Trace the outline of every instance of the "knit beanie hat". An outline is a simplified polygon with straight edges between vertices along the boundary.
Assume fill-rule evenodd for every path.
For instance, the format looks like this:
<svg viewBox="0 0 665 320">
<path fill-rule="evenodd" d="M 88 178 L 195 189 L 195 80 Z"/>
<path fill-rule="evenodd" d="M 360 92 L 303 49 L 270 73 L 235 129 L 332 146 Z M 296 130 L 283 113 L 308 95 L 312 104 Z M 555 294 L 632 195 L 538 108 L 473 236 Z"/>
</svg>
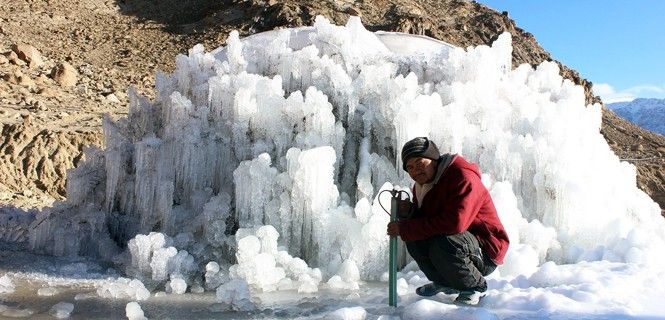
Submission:
<svg viewBox="0 0 665 320">
<path fill-rule="evenodd" d="M 429 140 L 425 137 L 417 137 L 405 143 L 402 149 L 401 154 L 403 168 L 406 172 L 406 164 L 409 159 L 413 157 L 418 157 L 427 158 L 433 160 L 437 160 L 441 157 L 438 149 L 434 142 Z"/>
</svg>

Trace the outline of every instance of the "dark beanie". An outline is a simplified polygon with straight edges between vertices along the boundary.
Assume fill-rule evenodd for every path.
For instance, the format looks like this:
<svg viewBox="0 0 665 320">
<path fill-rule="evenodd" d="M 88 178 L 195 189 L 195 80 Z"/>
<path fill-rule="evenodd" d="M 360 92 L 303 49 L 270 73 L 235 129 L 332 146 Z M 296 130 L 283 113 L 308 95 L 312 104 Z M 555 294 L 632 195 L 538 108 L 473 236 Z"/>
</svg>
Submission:
<svg viewBox="0 0 665 320">
<path fill-rule="evenodd" d="M 406 164 L 409 159 L 415 157 L 419 157 L 426 158 L 434 160 L 438 160 L 440 158 L 440 154 L 438 149 L 434 142 L 429 140 L 425 137 L 417 137 L 405 143 L 402 149 L 401 154 L 403 168 L 406 172 Z"/>
</svg>

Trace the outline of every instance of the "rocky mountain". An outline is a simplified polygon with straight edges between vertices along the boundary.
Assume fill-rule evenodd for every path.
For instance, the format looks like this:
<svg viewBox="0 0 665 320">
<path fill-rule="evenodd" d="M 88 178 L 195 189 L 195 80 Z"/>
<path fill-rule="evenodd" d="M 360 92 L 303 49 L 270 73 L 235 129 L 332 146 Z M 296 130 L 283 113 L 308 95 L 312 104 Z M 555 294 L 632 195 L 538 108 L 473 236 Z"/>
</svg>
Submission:
<svg viewBox="0 0 665 320">
<path fill-rule="evenodd" d="M 212 0 L 88 0 L 30 1 L 0 0 L 0 124 L 3 136 L 0 141 L 0 204 L 23 207 L 41 207 L 66 196 L 65 171 L 84 158 L 83 150 L 88 146 L 103 147 L 101 121 L 104 114 L 113 117 L 126 116 L 128 103 L 126 92 L 130 85 L 143 95 L 152 97 L 156 70 L 172 72 L 176 56 L 200 42 L 210 49 L 223 45 L 230 30 L 239 30 L 241 37 L 276 28 L 311 25 L 318 14 L 337 24 L 344 24 L 350 15 L 360 16 L 368 30 L 397 31 L 430 36 L 461 47 L 490 43 L 506 30 L 513 35 L 513 65 L 528 63 L 534 65 L 554 58 L 540 46 L 532 34 L 518 27 L 507 12 L 496 12 L 474 1 L 462 0 Z M 604 110 L 602 132 L 615 152 L 622 158 L 635 164 L 638 170 L 638 185 L 665 209 L 665 138 L 641 129 Z M 587 103 L 601 102 L 592 92 L 590 83 L 573 70 L 559 63 L 563 76 L 584 87 Z"/>
<path fill-rule="evenodd" d="M 643 128 L 661 135 L 665 136 L 665 99 L 649 99 L 639 98 L 629 102 L 620 102 L 607 104 L 607 107 L 621 117 Z"/>
</svg>

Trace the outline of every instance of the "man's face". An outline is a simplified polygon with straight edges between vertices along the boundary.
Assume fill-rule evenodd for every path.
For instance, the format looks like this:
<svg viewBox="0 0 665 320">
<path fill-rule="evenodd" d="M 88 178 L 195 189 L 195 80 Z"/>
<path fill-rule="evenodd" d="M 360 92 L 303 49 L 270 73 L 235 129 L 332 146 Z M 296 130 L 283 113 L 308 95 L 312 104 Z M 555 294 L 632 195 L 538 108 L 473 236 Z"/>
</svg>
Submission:
<svg viewBox="0 0 665 320">
<path fill-rule="evenodd" d="M 436 164 L 433 160 L 426 158 L 419 157 L 415 157 L 407 160 L 406 167 L 407 172 L 413 180 L 422 185 L 423 184 L 431 182 L 434 178 L 436 171 Z"/>
</svg>

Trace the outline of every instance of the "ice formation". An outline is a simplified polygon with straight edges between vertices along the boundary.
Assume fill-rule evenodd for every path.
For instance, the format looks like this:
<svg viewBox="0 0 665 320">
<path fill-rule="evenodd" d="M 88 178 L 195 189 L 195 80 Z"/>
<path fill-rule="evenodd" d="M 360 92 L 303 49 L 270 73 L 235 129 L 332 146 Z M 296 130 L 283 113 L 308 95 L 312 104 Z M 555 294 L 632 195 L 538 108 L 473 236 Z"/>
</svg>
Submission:
<svg viewBox="0 0 665 320">
<path fill-rule="evenodd" d="M 359 289 L 360 273 L 358 267 L 354 261 L 349 259 L 344 261 L 335 275 L 330 278 L 327 283 L 331 288 L 338 289 L 357 290 Z"/>
<path fill-rule="evenodd" d="M 247 289 L 316 291 L 320 285 L 352 291 L 360 281 L 384 279 L 387 262 L 388 237 L 384 234 L 388 217 L 378 203 L 381 190 L 410 187 L 411 181 L 401 170 L 399 151 L 403 143 L 416 136 L 429 136 L 445 152 L 459 153 L 482 168 L 483 177 L 509 233 L 512 245 L 505 265 L 499 268 L 499 275 L 530 275 L 546 260 L 560 263 L 603 260 L 664 265 L 659 253 L 665 249 L 664 223 L 657 205 L 635 186 L 635 166 L 619 161 L 600 134 L 601 105 L 584 105 L 584 89 L 561 77 L 557 64 L 545 61 L 534 69 L 527 64 L 511 69 L 511 36 L 504 33 L 490 46 L 460 49 L 432 40 L 396 34 L 368 32 L 356 17 L 343 26 L 335 26 L 319 16 L 313 27 L 273 31 L 241 40 L 234 31 L 225 46 L 207 53 L 200 44 L 176 58 L 176 70 L 171 75 L 157 74 L 157 100 L 149 101 L 130 92 L 130 109 L 127 118 L 104 121 L 106 148 L 87 150 L 85 162 L 68 175 L 68 200 L 38 215 L 29 239 L 33 249 L 59 255 L 91 255 L 111 260 L 128 243 L 128 273 L 151 285 L 169 285 L 182 292 L 182 282 L 217 290 L 220 299 L 240 309 L 248 307 Z M 122 290 L 110 288 L 99 294 L 145 297 L 143 284 L 128 291 L 126 282 Z M 401 287 L 424 280 L 411 275 Z M 389 209 L 389 198 L 381 201 Z"/>
<path fill-rule="evenodd" d="M 179 250 L 172 246 L 179 242 L 181 246 L 186 246 L 189 241 L 187 234 L 180 234 L 174 239 L 171 238 L 161 233 L 152 232 L 147 235 L 138 234 L 128 242 L 128 246 L 131 257 L 131 266 L 127 268 L 127 273 L 152 284 L 159 284 L 170 280 L 168 284 L 167 291 L 177 293 L 184 293 L 187 287 L 187 280 L 191 280 L 192 276 L 198 268 L 194 261 L 194 257 L 189 254 L 186 250 Z"/>
<path fill-rule="evenodd" d="M 61 319 L 69 318 L 70 314 L 73 312 L 74 308 L 74 304 L 66 302 L 60 302 L 54 305 L 53 305 L 49 312 L 49 314 L 56 318 Z"/>
<path fill-rule="evenodd" d="M 0 279 L 0 294 L 7 294 L 12 293 L 15 291 L 15 287 L 13 283 L 10 278 L 6 275 L 3 275 Z"/>
<path fill-rule="evenodd" d="M 31 309 L 11 308 L 7 308 L 6 306 L 2 306 L 6 308 L 6 309 L 2 311 L 2 315 L 6 317 L 15 318 L 27 318 L 31 316 L 35 313 L 35 311 Z"/>
<path fill-rule="evenodd" d="M 228 275 L 222 270 L 217 262 L 212 261 L 207 263 L 205 269 L 206 271 L 204 275 L 205 283 L 205 287 L 210 290 L 214 290 L 222 284 L 228 281 Z"/>
<path fill-rule="evenodd" d="M 255 309 L 255 307 L 251 299 L 250 291 L 247 282 L 241 279 L 234 279 L 217 288 L 216 293 L 217 300 L 227 305 L 230 309 L 238 311 L 249 311 Z"/>
<path fill-rule="evenodd" d="M 30 223 L 30 221 L 34 220 L 36 214 L 36 210 L 31 210 L 27 212 L 22 212 L 5 207 L 0 207 L 0 241 L 14 243 L 21 243 L 27 241 L 29 234 L 29 230 L 27 227 Z"/>
<path fill-rule="evenodd" d="M 113 279 L 102 285 L 97 288 L 97 293 L 99 297 L 106 298 L 122 299 L 145 300 L 150 297 L 150 291 L 146 288 L 142 282 L 136 279 L 119 278 L 117 279 Z"/>
<path fill-rule="evenodd" d="M 327 315 L 325 319 L 330 320 L 363 320 L 366 318 L 367 314 L 366 310 L 361 307 L 352 307 L 350 308 L 342 308 L 335 311 Z"/>
<path fill-rule="evenodd" d="M 141 307 L 137 302 L 133 301 L 128 303 L 127 304 L 125 308 L 126 317 L 130 320 L 144 320 L 148 319 L 145 316 L 143 311 Z"/>
<path fill-rule="evenodd" d="M 179 275 L 175 275 L 171 277 L 171 280 L 166 284 L 167 288 L 166 292 L 169 293 L 178 294 L 182 294 L 186 292 L 188 285 L 187 287 L 187 282 Z"/>
<path fill-rule="evenodd" d="M 37 294 L 40 296 L 52 296 L 57 294 L 58 292 L 59 291 L 55 288 L 48 287 L 46 288 L 42 288 L 38 289 Z"/>
<path fill-rule="evenodd" d="M 322 279 L 321 271 L 317 268 L 311 269 L 304 260 L 292 257 L 287 251 L 277 249 L 277 242 L 279 235 L 273 226 L 261 226 L 254 232 L 248 229 L 239 229 L 235 236 L 238 240 L 236 256 L 237 263 L 229 268 L 229 275 L 231 279 L 243 279 L 251 286 L 264 292 L 280 290 L 296 290 L 302 293 L 309 293 L 318 291 L 318 286 Z"/>
</svg>

